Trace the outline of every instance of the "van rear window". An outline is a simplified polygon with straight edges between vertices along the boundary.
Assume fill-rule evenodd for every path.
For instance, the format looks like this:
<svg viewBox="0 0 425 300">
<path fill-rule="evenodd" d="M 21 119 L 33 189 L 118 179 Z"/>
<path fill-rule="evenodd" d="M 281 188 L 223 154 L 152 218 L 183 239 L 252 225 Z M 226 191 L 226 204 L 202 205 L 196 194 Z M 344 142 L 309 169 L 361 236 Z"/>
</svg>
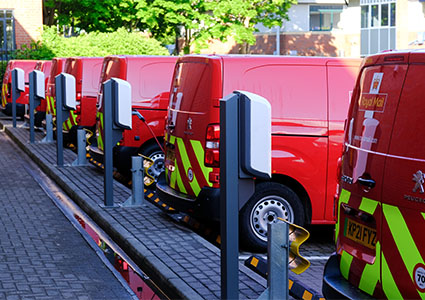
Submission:
<svg viewBox="0 0 425 300">
<path fill-rule="evenodd" d="M 209 111 L 209 109 L 212 105 L 211 95 L 212 77 L 212 66 L 206 63 L 192 62 L 188 62 L 180 65 L 179 71 L 174 81 L 174 84 L 178 83 L 178 92 L 183 94 L 184 99 L 181 103 L 180 109 L 179 107 L 172 107 L 176 109 L 191 112 L 204 112 Z"/>
</svg>

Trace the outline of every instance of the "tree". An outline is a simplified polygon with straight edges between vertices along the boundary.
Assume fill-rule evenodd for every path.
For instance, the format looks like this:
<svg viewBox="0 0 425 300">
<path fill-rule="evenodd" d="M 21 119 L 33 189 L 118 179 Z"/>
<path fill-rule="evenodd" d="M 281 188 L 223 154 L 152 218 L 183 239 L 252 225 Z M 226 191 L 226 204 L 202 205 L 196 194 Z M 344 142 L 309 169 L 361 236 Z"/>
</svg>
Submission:
<svg viewBox="0 0 425 300">
<path fill-rule="evenodd" d="M 211 39 L 219 39 L 225 42 L 230 35 L 235 39 L 235 41 L 241 44 L 240 53 L 247 53 L 248 46 L 255 43 L 255 37 L 253 33 L 259 30 L 254 26 L 261 23 L 266 27 L 270 28 L 274 26 L 282 26 L 283 20 L 288 20 L 287 13 L 292 4 L 296 4 L 297 0 L 274 0 L 270 1 L 262 0 L 214 0 L 206 2 L 206 8 L 210 13 L 211 18 L 205 27 L 197 33 L 195 43 L 202 47 L 202 44 Z"/>
<path fill-rule="evenodd" d="M 58 24 L 61 25 L 72 26 L 76 28 L 83 29 L 87 32 L 97 31 L 104 32 L 110 32 L 122 27 L 126 28 L 130 31 L 137 28 L 138 22 L 135 17 L 136 13 L 136 3 L 132 0 L 43 0 L 44 25 L 50 26 Z"/>
</svg>

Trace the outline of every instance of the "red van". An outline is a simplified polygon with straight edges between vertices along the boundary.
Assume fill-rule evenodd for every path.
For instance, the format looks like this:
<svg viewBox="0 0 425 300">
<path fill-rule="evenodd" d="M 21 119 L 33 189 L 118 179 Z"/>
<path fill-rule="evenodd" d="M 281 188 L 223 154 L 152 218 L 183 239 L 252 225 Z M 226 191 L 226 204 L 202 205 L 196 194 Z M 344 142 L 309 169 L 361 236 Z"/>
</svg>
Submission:
<svg viewBox="0 0 425 300">
<path fill-rule="evenodd" d="M 53 58 L 52 61 L 50 72 L 50 74 L 46 83 L 46 100 L 47 104 L 46 111 L 47 113 L 55 116 L 56 114 L 55 90 L 55 77 L 61 73 L 62 73 L 65 64 L 66 58 Z"/>
<path fill-rule="evenodd" d="M 132 92 L 132 107 L 144 117 L 145 123 L 134 115 L 132 121 L 132 130 L 124 130 L 123 137 L 118 146 L 114 148 L 114 164 L 122 174 L 128 174 L 131 167 L 131 156 L 139 153 L 151 159 L 153 164 L 148 171 L 152 178 L 156 179 L 163 170 L 163 165 L 164 155 L 158 143 L 163 144 L 164 129 L 168 103 L 170 85 L 177 57 L 169 56 L 109 56 L 104 59 L 101 75 L 99 90 L 99 105 L 101 102 L 103 90 L 102 83 L 113 77 L 122 79 L 127 81 L 131 84 Z M 104 137 L 103 126 L 103 116 L 100 112 L 100 104 L 98 108 L 97 137 L 97 147 L 90 147 L 90 153 L 95 160 L 100 162 L 103 161 L 103 141 Z"/>
<path fill-rule="evenodd" d="M 336 252 L 327 262 L 324 273 L 323 292 L 327 299 L 340 299 L 342 295 L 348 298 L 355 299 L 377 298 L 382 299 L 420 299 L 425 297 L 425 239 L 423 234 L 425 227 L 425 198 L 424 194 L 425 166 L 425 145 L 420 125 L 425 117 L 424 87 L 421 81 L 425 75 L 425 50 L 388 52 L 370 56 L 364 60 L 354 89 L 346 126 L 342 164 L 340 175 L 341 182 L 339 196 L 337 200 L 338 214 L 336 228 Z"/>
<path fill-rule="evenodd" d="M 42 61 L 38 61 L 35 66 L 34 70 L 37 70 L 43 72 L 45 77 L 45 87 L 46 87 L 49 80 L 51 66 L 53 61 L 43 60 Z M 37 127 L 41 127 L 41 123 L 45 118 L 46 111 L 47 107 L 47 100 L 45 99 L 41 99 L 41 104 L 36 108 L 35 121 L 35 126 Z"/>
<path fill-rule="evenodd" d="M 12 95 L 11 88 L 12 80 L 11 71 L 15 68 L 19 68 L 24 70 L 25 76 L 25 92 L 21 93 L 20 97 L 17 99 L 16 104 L 17 102 L 16 108 L 17 116 L 23 118 L 25 113 L 25 104 L 28 104 L 29 82 L 29 73 L 34 70 L 37 60 L 10 60 L 6 68 L 3 80 L 2 91 L 2 106 L 3 112 L 7 115 L 12 115 Z"/>
<path fill-rule="evenodd" d="M 360 61 L 356 59 L 267 56 L 186 56 L 179 59 L 175 69 L 166 127 L 165 158 L 165 180 L 158 180 L 157 191 L 162 201 L 179 210 L 218 220 L 219 216 L 219 138 L 220 134 L 219 113 L 219 100 L 237 89 L 259 94 L 270 101 L 272 109 L 272 181 L 257 181 L 254 195 L 246 201 L 240 212 L 241 241 L 250 248 L 264 248 L 267 243 L 267 224 L 281 217 L 300 225 L 307 223 L 318 224 L 335 223 L 333 201 L 337 186 L 336 173 L 337 161 L 340 156 L 343 137 L 343 126 L 349 103 L 350 92 L 353 88 Z"/>
</svg>

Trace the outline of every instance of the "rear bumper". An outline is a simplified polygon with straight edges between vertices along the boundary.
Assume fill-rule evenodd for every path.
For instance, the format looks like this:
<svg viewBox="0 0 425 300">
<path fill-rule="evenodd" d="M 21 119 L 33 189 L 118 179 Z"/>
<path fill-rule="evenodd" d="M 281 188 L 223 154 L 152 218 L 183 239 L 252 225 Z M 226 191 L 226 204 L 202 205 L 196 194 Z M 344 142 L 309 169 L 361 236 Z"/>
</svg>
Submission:
<svg viewBox="0 0 425 300">
<path fill-rule="evenodd" d="M 322 293 L 326 299 L 374 299 L 369 295 L 365 293 L 356 287 L 350 284 L 342 275 L 340 271 L 338 257 L 336 253 L 333 253 L 328 260 L 325 266 L 323 278 Z"/>
<path fill-rule="evenodd" d="M 181 193 L 171 188 L 166 182 L 164 174 L 159 177 L 156 187 L 157 193 L 161 201 L 174 208 L 180 211 L 192 214 L 199 217 L 208 218 L 208 219 L 218 221 L 220 217 L 220 189 L 207 187 L 202 188 L 197 198 L 196 197 Z"/>
<path fill-rule="evenodd" d="M 23 118 L 25 114 L 25 106 L 24 104 L 16 103 L 16 113 L 17 117 L 19 117 Z M 3 113 L 9 116 L 12 116 L 12 103 L 7 103 L 4 109 L 3 108 Z"/>
</svg>

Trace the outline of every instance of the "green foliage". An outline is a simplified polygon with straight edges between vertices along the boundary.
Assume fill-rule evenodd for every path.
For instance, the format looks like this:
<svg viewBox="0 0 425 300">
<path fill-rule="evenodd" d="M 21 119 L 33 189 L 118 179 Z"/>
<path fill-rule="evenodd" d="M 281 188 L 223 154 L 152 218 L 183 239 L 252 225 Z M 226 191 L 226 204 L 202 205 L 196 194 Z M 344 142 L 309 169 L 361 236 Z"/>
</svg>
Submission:
<svg viewBox="0 0 425 300">
<path fill-rule="evenodd" d="M 137 20 L 133 17 L 136 13 L 134 0 L 47 0 L 43 1 L 44 8 L 46 25 L 55 25 L 55 21 L 60 25 L 65 25 L 83 29 L 87 32 L 97 31 L 104 32 L 112 32 L 119 28 L 124 27 L 130 30 L 137 28 Z"/>
<path fill-rule="evenodd" d="M 55 27 L 45 27 L 42 35 L 41 42 L 34 42 L 29 46 L 25 45 L 14 53 L 14 58 L 19 59 L 51 59 L 55 57 L 86 56 L 104 56 L 116 54 L 139 55 L 167 55 L 168 51 L 156 40 L 152 38 L 148 38 L 139 33 L 131 33 L 121 28 L 114 32 L 104 33 L 93 32 L 75 37 L 66 38 L 57 34 Z"/>
<path fill-rule="evenodd" d="M 261 0 L 43 0 L 46 15 L 45 23 L 52 24 L 56 21 L 61 25 L 72 26 L 78 33 L 80 29 L 89 32 L 97 31 L 104 32 L 114 31 L 121 27 L 131 30 L 148 30 L 154 38 L 164 44 L 177 43 L 179 38 L 184 37 L 186 53 L 193 43 L 196 51 L 206 47 L 208 41 L 212 39 L 219 39 L 225 42 L 230 35 L 239 43 L 245 43 L 252 44 L 256 42 L 253 34 L 256 30 L 255 25 L 260 23 L 269 28 L 276 25 L 282 26 L 282 20 L 287 19 L 287 12 L 292 4 L 296 4 L 298 0 L 271 0 L 267 1 Z"/>
</svg>

